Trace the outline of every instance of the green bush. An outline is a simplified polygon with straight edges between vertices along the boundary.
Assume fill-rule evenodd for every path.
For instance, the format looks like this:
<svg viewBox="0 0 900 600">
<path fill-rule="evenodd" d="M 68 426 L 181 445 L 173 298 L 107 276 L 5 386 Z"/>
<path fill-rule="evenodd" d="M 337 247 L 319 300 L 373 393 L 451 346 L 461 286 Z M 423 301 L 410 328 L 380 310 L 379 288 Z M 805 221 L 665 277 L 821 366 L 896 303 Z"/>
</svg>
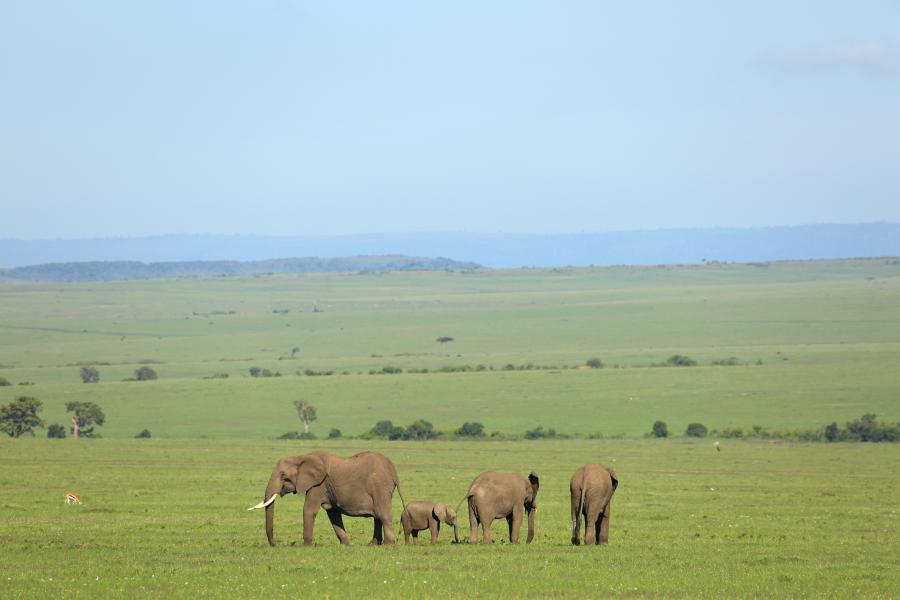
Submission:
<svg viewBox="0 0 900 600">
<path fill-rule="evenodd" d="M 461 427 L 456 430 L 455 434 L 459 437 L 484 437 L 484 427 L 481 423 L 475 422 L 465 422 Z"/>
<path fill-rule="evenodd" d="M 719 360 L 712 361 L 712 366 L 735 366 L 739 365 L 738 359 L 735 357 L 731 357 Z"/>
<path fill-rule="evenodd" d="M 592 369 L 596 369 L 603 368 L 604 364 L 600 358 L 595 358 L 588 359 L 585 364 Z"/>
<path fill-rule="evenodd" d="M 744 429 L 740 427 L 728 427 L 717 433 L 721 438 L 744 438 Z"/>
<path fill-rule="evenodd" d="M 12 385 L 9 381 L 9 380 L 4 377 L 0 377 L 0 387 L 10 386 Z"/>
<path fill-rule="evenodd" d="M 291 431 L 281 435 L 276 439 L 289 440 L 313 440 L 317 439 L 314 433 L 310 432 L 305 432 Z"/>
<path fill-rule="evenodd" d="M 142 439 L 151 438 L 151 432 L 147 429 L 143 429 L 142 431 L 138 433 L 135 437 L 137 439 Z"/>
<path fill-rule="evenodd" d="M 704 437 L 707 435 L 708 431 L 707 427 L 700 423 L 691 423 L 686 427 L 685 435 L 689 437 Z"/>
<path fill-rule="evenodd" d="M 895 442 L 900 440 L 900 423 L 885 423 L 876 421 L 876 415 L 870 413 L 864 415 L 860 418 L 847 423 L 840 435 L 841 439 L 866 442 Z"/>
<path fill-rule="evenodd" d="M 154 369 L 148 366 L 143 366 L 138 369 L 134 371 L 134 380 L 139 381 L 143 381 L 156 380 L 158 376 Z"/>
<path fill-rule="evenodd" d="M 667 424 L 662 421 L 655 421 L 652 427 L 652 436 L 659 438 L 664 438 L 668 437 L 668 431 Z"/>
<path fill-rule="evenodd" d="M 425 440 L 437 438 L 438 434 L 434 430 L 431 422 L 422 419 L 418 419 L 406 428 L 404 439 L 415 440 Z"/>
<path fill-rule="evenodd" d="M 529 440 L 542 439 L 548 439 L 557 437 L 556 429 L 550 428 L 546 430 L 541 426 L 537 426 L 537 427 L 531 430 L 525 432 L 524 437 Z"/>
<path fill-rule="evenodd" d="M 403 374 L 403 369 L 399 367 L 393 366 L 384 366 L 381 371 L 382 373 L 387 374 Z"/>
<path fill-rule="evenodd" d="M 66 430 L 64 426 L 59 424 L 51 424 L 48 429 L 47 437 L 53 439 L 62 439 L 66 437 Z"/>
<path fill-rule="evenodd" d="M 336 428 L 332 428 L 329 432 L 328 437 L 328 439 L 337 439 L 342 437 L 342 434 L 340 430 Z"/>
<path fill-rule="evenodd" d="M 670 366 L 683 367 L 696 366 L 698 362 L 686 356 L 677 354 L 671 356 L 667 359 L 666 364 Z"/>
</svg>

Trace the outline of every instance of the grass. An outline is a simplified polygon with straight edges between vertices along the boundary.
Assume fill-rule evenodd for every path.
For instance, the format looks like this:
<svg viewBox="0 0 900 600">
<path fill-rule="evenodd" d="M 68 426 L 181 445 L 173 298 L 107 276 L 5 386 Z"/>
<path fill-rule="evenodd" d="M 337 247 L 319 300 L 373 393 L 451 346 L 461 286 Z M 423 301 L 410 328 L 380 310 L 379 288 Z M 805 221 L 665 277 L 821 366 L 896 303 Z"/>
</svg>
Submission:
<svg viewBox="0 0 900 600">
<path fill-rule="evenodd" d="M 729 442 L 717 454 L 708 442 L 641 440 L 450 443 L 287 442 L 191 440 L 101 440 L 79 443 L 27 439 L 0 443 L 0 506 L 6 516 L 0 524 L 0 595 L 7 597 L 159 595 L 260 597 L 284 591 L 330 597 L 378 595 L 388 597 L 497 595 L 507 597 L 586 596 L 777 597 L 891 597 L 897 592 L 900 530 L 896 502 L 900 486 L 900 457 L 894 445 L 818 445 Z M 508 546 L 501 523 L 495 523 L 495 546 L 452 545 L 446 531 L 440 546 L 373 548 L 365 545 L 371 535 L 371 519 L 346 519 L 353 547 L 340 548 L 323 514 L 318 517 L 315 548 L 292 545 L 300 540 L 300 499 L 288 496 L 276 503 L 276 549 L 267 547 L 260 514 L 243 510 L 259 500 L 275 458 L 316 447 L 346 455 L 367 447 L 383 451 L 396 463 L 406 499 L 432 498 L 456 505 L 476 473 L 489 468 L 541 474 L 536 539 L 532 545 Z M 610 546 L 578 549 L 569 545 L 568 478 L 577 467 L 589 460 L 614 465 L 622 482 L 614 500 Z M 83 494 L 83 506 L 64 506 L 61 496 L 69 489 Z M 395 530 L 399 530 L 399 499 L 395 494 Z M 467 533 L 467 517 L 461 517 L 462 533 Z"/>
<path fill-rule="evenodd" d="M 894 597 L 898 588 L 900 448 L 897 444 L 804 444 L 722 440 L 722 453 L 707 440 L 641 438 L 661 418 L 676 435 L 693 421 L 710 427 L 810 428 L 875 412 L 881 420 L 899 420 L 900 264 L 884 259 L 746 265 L 282 276 L 54 285 L 0 283 L 0 375 L 16 385 L 0 388 L 0 405 L 22 394 L 41 398 L 47 423 L 67 423 L 66 401 L 97 401 L 108 415 L 99 440 L 0 439 L 0 597 L 261 595 L 312 592 L 319 596 L 449 597 L 460 596 Z M 474 476 L 488 468 L 541 474 L 537 538 L 531 546 L 457 546 L 370 548 L 371 520 L 348 519 L 352 548 L 339 548 L 325 516 L 318 517 L 315 548 L 290 545 L 300 539 L 298 498 L 279 500 L 276 522 L 277 549 L 266 546 L 261 515 L 243 510 L 259 500 L 275 459 L 317 448 L 347 455 L 363 449 L 381 450 L 396 463 L 407 499 L 430 498 L 456 505 Z M 319 409 L 312 430 L 322 437 L 333 427 L 355 436 L 385 418 L 403 426 L 423 417 L 445 432 L 473 420 L 493 431 L 518 435 L 539 425 L 566 434 L 604 433 L 607 439 L 454 442 L 274 441 L 275 435 L 302 428 L 291 404 L 306 399 Z M 620 478 L 608 548 L 574 548 L 569 545 L 568 478 L 586 460 L 614 465 Z M 81 384 L 78 364 L 98 363 L 100 384 Z M 160 374 L 155 382 L 124 382 L 147 362 Z M 431 370 L 428 374 L 368 375 L 387 366 Z M 659 367 L 675 353 L 697 360 L 696 367 Z M 443 366 L 481 365 L 484 372 L 433 373 Z M 283 377 L 250 378 L 253 365 L 282 373 Z M 82 493 L 84 506 L 63 506 L 64 492 Z M 592 357 L 602 358 L 606 369 L 577 369 Z M 303 377 L 304 369 L 336 371 L 332 376 Z M 554 368 L 504 371 L 508 364 Z M 146 427 L 153 439 L 129 439 Z M 734 356 L 737 366 L 711 366 Z M 401 508 L 395 495 L 395 530 Z M 224 371 L 228 379 L 204 379 Z"/>
</svg>

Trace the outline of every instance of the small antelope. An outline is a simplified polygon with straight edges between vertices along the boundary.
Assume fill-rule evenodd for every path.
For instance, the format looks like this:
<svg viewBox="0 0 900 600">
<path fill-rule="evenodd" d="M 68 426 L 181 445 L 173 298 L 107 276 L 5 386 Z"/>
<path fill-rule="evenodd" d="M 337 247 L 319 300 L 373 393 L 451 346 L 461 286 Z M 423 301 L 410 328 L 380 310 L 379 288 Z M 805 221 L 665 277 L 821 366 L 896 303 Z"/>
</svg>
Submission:
<svg viewBox="0 0 900 600">
<path fill-rule="evenodd" d="M 714 446 L 717 451 L 721 451 L 720 443 L 719 441 L 715 441 L 714 444 Z"/>
<path fill-rule="evenodd" d="M 76 504 L 83 504 L 80 496 L 73 492 L 67 492 L 65 496 L 65 504 L 69 505 Z"/>
</svg>

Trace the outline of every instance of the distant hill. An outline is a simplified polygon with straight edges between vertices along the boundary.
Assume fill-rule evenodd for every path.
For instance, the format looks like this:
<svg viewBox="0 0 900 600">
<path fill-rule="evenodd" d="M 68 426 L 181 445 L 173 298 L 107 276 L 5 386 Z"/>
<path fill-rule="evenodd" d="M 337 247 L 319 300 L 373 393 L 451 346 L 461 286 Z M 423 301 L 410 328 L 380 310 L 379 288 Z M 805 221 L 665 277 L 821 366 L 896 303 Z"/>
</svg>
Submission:
<svg viewBox="0 0 900 600">
<path fill-rule="evenodd" d="M 40 282 L 72 282 L 185 277 L 199 277 L 241 275 L 265 273 L 350 272 L 365 271 L 378 272 L 401 270 L 473 269 L 480 266 L 471 262 L 462 262 L 444 258 L 429 258 L 398 256 L 357 256 L 336 258 L 292 258 L 257 261 L 198 261 L 146 263 L 135 261 L 104 261 L 53 263 L 19 267 L 0 271 L 0 278 Z"/>
<path fill-rule="evenodd" d="M 703 261 L 751 262 L 758 261 L 820 259 L 900 255 L 900 224 L 885 223 L 846 225 L 818 225 L 737 229 L 694 229 L 562 234 L 413 233 L 299 237 L 244 235 L 170 235 L 153 237 L 70 240 L 0 240 L 0 267 L 15 267 L 45 263 L 100 261 L 178 262 L 187 261 L 257 261 L 288 256 L 314 256 L 328 258 L 368 255 L 449 256 L 461 261 L 472 261 L 488 267 L 536 267 L 634 264 L 699 263 Z"/>
</svg>

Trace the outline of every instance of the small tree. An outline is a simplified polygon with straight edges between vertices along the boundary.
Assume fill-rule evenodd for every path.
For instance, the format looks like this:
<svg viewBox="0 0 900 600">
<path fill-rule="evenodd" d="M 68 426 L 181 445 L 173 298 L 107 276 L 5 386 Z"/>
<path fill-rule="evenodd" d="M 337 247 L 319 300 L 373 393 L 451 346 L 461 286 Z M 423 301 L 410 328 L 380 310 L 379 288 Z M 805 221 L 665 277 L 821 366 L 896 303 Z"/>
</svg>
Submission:
<svg viewBox="0 0 900 600">
<path fill-rule="evenodd" d="M 143 381 L 156 380 L 158 376 L 154 369 L 148 366 L 143 366 L 134 371 L 134 379 L 138 381 Z"/>
<path fill-rule="evenodd" d="M 666 423 L 659 420 L 653 423 L 652 430 L 652 436 L 659 438 L 664 438 L 668 437 L 668 429 Z"/>
<path fill-rule="evenodd" d="M 64 425 L 59 424 L 53 424 L 48 427 L 47 437 L 53 439 L 61 439 L 65 438 L 66 434 Z"/>
<path fill-rule="evenodd" d="M 838 440 L 840 431 L 838 426 L 836 422 L 832 422 L 832 423 L 826 426 L 824 431 L 825 437 L 828 442 L 834 442 Z"/>
<path fill-rule="evenodd" d="M 704 437 L 707 435 L 708 431 L 707 427 L 700 423 L 691 423 L 686 427 L 685 435 L 689 437 Z"/>
<path fill-rule="evenodd" d="M 484 428 L 483 424 L 476 422 L 465 422 L 461 427 L 456 430 L 456 435 L 460 437 L 484 437 Z"/>
<path fill-rule="evenodd" d="M 438 433 L 434 431 L 432 423 L 423 419 L 418 419 L 406 428 L 406 438 L 412 440 L 424 440 L 436 438 Z"/>
<path fill-rule="evenodd" d="M 668 365 L 673 366 L 683 367 L 696 366 L 697 364 L 696 360 L 684 355 L 676 354 L 669 357 L 666 362 Z"/>
<path fill-rule="evenodd" d="M 339 429 L 335 428 L 333 428 L 329 431 L 328 438 L 331 439 L 337 439 L 342 437 L 342 433 Z"/>
<path fill-rule="evenodd" d="M 151 432 L 147 429 L 145 428 L 134 437 L 137 439 L 142 439 L 151 438 Z"/>
<path fill-rule="evenodd" d="M 441 336 L 436 339 L 437 342 L 441 344 L 445 344 L 453 341 L 454 339 L 453 337 L 447 336 Z"/>
<path fill-rule="evenodd" d="M 9 380 L 4 377 L 0 377 L 0 387 L 4 387 L 13 385 L 9 382 Z"/>
<path fill-rule="evenodd" d="M 44 427 L 44 421 L 37 415 L 42 409 L 42 402 L 36 398 L 21 396 L 9 404 L 0 408 L 0 431 L 7 433 L 11 438 L 18 438 L 25 434 L 34 435 L 33 428 Z"/>
<path fill-rule="evenodd" d="M 97 368 L 84 366 L 80 368 L 80 375 L 82 380 L 84 384 L 91 383 L 99 383 L 99 372 Z"/>
<path fill-rule="evenodd" d="M 94 425 L 101 426 L 105 423 L 105 415 L 100 407 L 96 404 L 92 402 L 82 402 L 70 402 L 66 404 L 66 411 L 74 413 L 71 417 L 73 438 L 77 440 L 81 437 L 94 437 Z"/>
<path fill-rule="evenodd" d="M 309 424 L 317 419 L 316 408 L 313 406 L 302 400 L 296 400 L 294 403 L 298 416 L 303 423 L 304 427 L 304 433 L 309 433 Z"/>
<path fill-rule="evenodd" d="M 587 366 L 593 369 L 599 369 L 604 367 L 604 364 L 600 358 L 593 357 L 585 362 Z"/>
<path fill-rule="evenodd" d="M 405 429 L 401 426 L 396 426 L 389 420 L 383 420 L 378 422 L 367 434 L 372 437 L 385 438 L 392 440 L 403 439 L 406 435 Z"/>
</svg>

